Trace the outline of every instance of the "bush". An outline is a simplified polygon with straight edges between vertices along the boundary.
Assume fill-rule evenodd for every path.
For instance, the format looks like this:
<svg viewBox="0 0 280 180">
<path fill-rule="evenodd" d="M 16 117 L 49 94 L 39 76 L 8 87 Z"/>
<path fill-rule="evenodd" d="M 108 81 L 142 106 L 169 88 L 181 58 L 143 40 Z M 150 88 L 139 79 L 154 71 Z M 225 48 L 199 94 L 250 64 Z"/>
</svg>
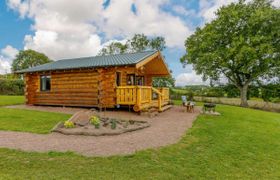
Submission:
<svg viewBox="0 0 280 180">
<path fill-rule="evenodd" d="M 0 79 L 0 94 L 7 95 L 23 95 L 24 93 L 24 81 L 20 79 Z"/>
<path fill-rule="evenodd" d="M 67 128 L 74 128 L 75 126 L 73 122 L 69 121 L 65 121 L 64 123 L 64 127 Z"/>
<path fill-rule="evenodd" d="M 111 124 L 111 129 L 116 129 L 117 123 L 115 119 L 112 119 Z"/>
<path fill-rule="evenodd" d="M 97 130 L 100 126 L 100 120 L 98 116 L 92 116 L 90 120 L 90 123 L 95 126 L 95 127 Z"/>
</svg>

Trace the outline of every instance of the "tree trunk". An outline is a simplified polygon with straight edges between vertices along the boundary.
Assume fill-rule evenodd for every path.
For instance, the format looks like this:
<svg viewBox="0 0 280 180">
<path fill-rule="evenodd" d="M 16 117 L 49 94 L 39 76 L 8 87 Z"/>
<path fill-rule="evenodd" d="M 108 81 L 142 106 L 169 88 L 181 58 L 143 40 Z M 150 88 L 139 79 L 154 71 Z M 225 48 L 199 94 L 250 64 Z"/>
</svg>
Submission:
<svg viewBox="0 0 280 180">
<path fill-rule="evenodd" d="M 244 86 L 240 88 L 240 92 L 241 102 L 240 106 L 243 107 L 248 107 L 247 96 L 248 89 L 248 85 L 244 85 Z"/>
</svg>

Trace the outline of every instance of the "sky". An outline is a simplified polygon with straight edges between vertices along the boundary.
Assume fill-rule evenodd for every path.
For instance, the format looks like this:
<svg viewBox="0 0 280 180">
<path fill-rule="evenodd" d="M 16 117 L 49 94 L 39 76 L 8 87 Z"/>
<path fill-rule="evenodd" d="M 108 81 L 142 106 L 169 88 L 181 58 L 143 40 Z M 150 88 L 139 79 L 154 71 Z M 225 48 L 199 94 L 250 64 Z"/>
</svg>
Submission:
<svg viewBox="0 0 280 180">
<path fill-rule="evenodd" d="M 197 27 L 201 27 L 215 18 L 215 11 L 220 7 L 238 0 L 77 0 L 2 0 L 0 3 L 0 74 L 9 73 L 12 61 L 20 49 L 21 50 L 32 49 L 43 53 L 53 60 L 97 55 L 100 49 L 105 46 L 114 41 L 124 42 L 137 33 L 142 33 L 150 37 L 161 36 L 165 38 L 167 47 L 163 52 L 165 59 L 173 73 L 177 86 L 204 84 L 209 83 L 202 81 L 201 76 L 196 74 L 191 65 L 189 65 L 184 68 L 180 62 L 180 58 L 185 52 L 184 41 L 194 32 Z M 280 7 L 280 0 L 274 0 L 273 5 Z"/>
</svg>

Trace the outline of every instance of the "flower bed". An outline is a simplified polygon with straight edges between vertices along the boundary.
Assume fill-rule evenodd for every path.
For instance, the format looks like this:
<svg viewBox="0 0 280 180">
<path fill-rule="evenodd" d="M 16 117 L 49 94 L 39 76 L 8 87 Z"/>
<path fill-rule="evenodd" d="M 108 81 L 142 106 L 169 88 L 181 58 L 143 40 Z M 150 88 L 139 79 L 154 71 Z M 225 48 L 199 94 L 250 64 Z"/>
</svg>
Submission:
<svg viewBox="0 0 280 180">
<path fill-rule="evenodd" d="M 54 132 L 58 132 L 67 135 L 80 135 L 97 136 L 112 135 L 116 135 L 124 133 L 138 130 L 149 127 L 150 125 L 148 122 L 144 121 L 125 120 L 108 118 L 101 118 L 97 116 L 93 116 L 87 121 L 84 120 L 82 121 L 71 122 L 73 121 L 60 122 L 52 131 Z M 69 126 L 69 124 L 72 124 L 72 122 L 74 126 Z"/>
</svg>

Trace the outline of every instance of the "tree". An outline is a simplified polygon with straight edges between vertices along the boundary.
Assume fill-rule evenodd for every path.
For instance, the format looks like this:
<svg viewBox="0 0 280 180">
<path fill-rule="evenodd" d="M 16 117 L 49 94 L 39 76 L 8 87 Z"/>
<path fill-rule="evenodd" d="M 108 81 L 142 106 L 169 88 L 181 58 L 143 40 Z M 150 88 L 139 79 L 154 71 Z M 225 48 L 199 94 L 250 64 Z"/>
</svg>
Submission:
<svg viewBox="0 0 280 180">
<path fill-rule="evenodd" d="M 165 39 L 162 37 L 156 37 L 152 39 L 151 39 L 149 43 L 149 47 L 152 49 L 160 51 L 162 51 L 166 48 L 165 43 L 166 45 Z"/>
<path fill-rule="evenodd" d="M 126 52 L 127 50 L 128 49 L 126 44 L 123 44 L 119 42 L 112 42 L 112 43 L 105 47 L 100 50 L 99 55 L 103 55 L 118 54 L 122 54 Z"/>
<path fill-rule="evenodd" d="M 157 77 L 153 78 L 153 86 L 156 87 L 174 87 L 175 85 L 175 79 L 171 76 L 169 77 Z"/>
<path fill-rule="evenodd" d="M 162 37 L 148 38 L 146 35 L 142 34 L 135 34 L 135 35 L 124 44 L 123 44 L 119 42 L 113 42 L 100 50 L 99 55 L 120 54 L 132 52 L 138 52 L 148 50 L 155 50 L 162 51 L 166 48 L 165 43 L 165 39 Z M 175 83 L 175 79 L 171 76 L 169 77 L 158 77 L 153 79 L 153 85 L 157 87 L 174 87 Z"/>
<path fill-rule="evenodd" d="M 226 78 L 239 89 L 241 98 L 241 106 L 248 106 L 247 99 L 248 87 L 252 82 L 262 78 L 272 77 L 280 73 L 280 18 L 280 14 L 279 10 L 271 5 L 270 1 L 266 0 L 256 0 L 248 2 L 241 0 L 237 3 L 233 3 L 218 10 L 216 19 L 206 25 L 202 28 L 198 28 L 195 33 L 186 40 L 185 43 L 187 53 L 181 59 L 182 64 L 192 64 L 198 74 L 202 74 L 204 80 L 209 79 L 217 80 L 222 76 Z"/>
<path fill-rule="evenodd" d="M 106 46 L 100 50 L 99 55 L 119 54 L 127 53 L 132 52 L 139 52 L 147 50 L 155 50 L 162 51 L 166 48 L 165 43 L 166 45 L 165 39 L 162 37 L 149 38 L 143 34 L 136 34 L 124 44 L 120 42 L 113 42 Z"/>
<path fill-rule="evenodd" d="M 139 52 L 144 51 L 148 49 L 149 49 L 149 45 L 150 39 L 149 41 L 148 37 L 143 34 L 136 34 L 132 37 L 133 38 L 127 41 L 127 45 L 129 49 L 127 49 L 133 52 Z"/>
<path fill-rule="evenodd" d="M 24 69 L 30 68 L 35 66 L 40 65 L 47 63 L 52 62 L 47 56 L 42 53 L 37 52 L 33 50 L 21 50 L 16 56 L 16 57 L 13 61 L 12 66 L 12 70 L 13 72 L 18 71 Z"/>
</svg>

